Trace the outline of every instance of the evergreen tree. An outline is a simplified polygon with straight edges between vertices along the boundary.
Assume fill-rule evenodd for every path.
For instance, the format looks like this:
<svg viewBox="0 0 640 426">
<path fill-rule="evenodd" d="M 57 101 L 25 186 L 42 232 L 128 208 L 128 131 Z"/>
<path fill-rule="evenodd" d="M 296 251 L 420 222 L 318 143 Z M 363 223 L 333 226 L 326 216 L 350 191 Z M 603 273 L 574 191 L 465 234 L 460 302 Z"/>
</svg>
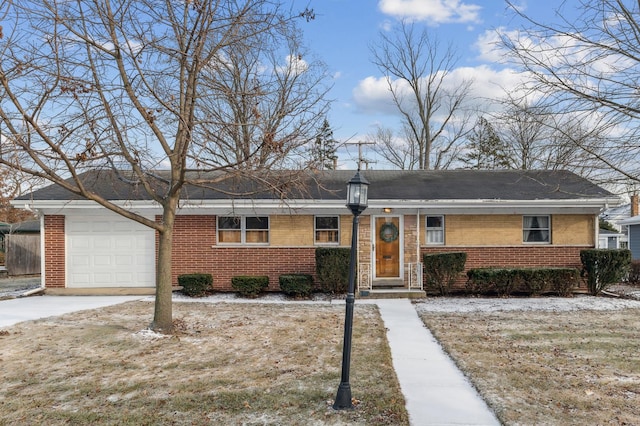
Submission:
<svg viewBox="0 0 640 426">
<path fill-rule="evenodd" d="M 495 169 L 506 169 L 510 166 L 504 143 L 499 136 L 490 122 L 485 117 L 481 116 L 477 121 L 475 126 L 468 137 L 469 142 L 467 154 L 460 160 L 466 165 L 465 168 L 474 169 L 490 170 Z"/>
<path fill-rule="evenodd" d="M 313 149 L 313 155 L 314 161 L 318 166 L 319 169 L 324 170 L 335 170 L 335 162 L 338 158 L 336 154 L 336 147 L 337 141 L 334 139 L 333 132 L 327 119 L 325 118 L 320 129 L 315 141 Z"/>
</svg>

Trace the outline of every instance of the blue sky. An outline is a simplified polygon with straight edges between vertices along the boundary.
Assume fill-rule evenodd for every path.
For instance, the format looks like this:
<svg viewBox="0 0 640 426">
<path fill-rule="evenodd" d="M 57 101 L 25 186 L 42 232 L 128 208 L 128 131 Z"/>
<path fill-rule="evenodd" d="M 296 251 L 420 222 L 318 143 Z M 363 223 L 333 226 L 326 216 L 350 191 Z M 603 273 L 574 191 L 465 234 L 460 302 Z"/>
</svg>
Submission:
<svg viewBox="0 0 640 426">
<path fill-rule="evenodd" d="M 504 0 L 292 0 L 294 8 L 303 9 L 307 6 L 315 11 L 316 19 L 308 23 L 301 23 L 305 40 L 311 51 L 326 63 L 333 78 L 330 96 L 334 101 L 328 119 L 334 131 L 335 138 L 340 142 L 361 140 L 379 124 L 394 128 L 399 118 L 390 110 L 383 76 L 371 62 L 370 44 L 377 40 L 380 31 L 384 31 L 400 19 L 411 19 L 419 25 L 429 27 L 443 43 L 453 42 L 459 56 L 458 67 L 452 74 L 456 78 L 474 79 L 473 95 L 479 98 L 499 95 L 502 91 L 516 86 L 522 75 L 499 60 L 504 57 L 494 50 L 492 42 L 496 40 L 496 31 L 516 31 L 524 23 L 509 10 Z M 547 2 L 515 0 L 517 4 L 526 14 L 546 22 L 556 19 L 553 8 Z M 349 145 L 346 150 L 339 150 L 339 168 L 356 168 L 357 146 Z M 572 9 L 577 0 L 567 0 L 567 10 Z M 372 164 L 373 169 L 385 166 Z"/>
</svg>

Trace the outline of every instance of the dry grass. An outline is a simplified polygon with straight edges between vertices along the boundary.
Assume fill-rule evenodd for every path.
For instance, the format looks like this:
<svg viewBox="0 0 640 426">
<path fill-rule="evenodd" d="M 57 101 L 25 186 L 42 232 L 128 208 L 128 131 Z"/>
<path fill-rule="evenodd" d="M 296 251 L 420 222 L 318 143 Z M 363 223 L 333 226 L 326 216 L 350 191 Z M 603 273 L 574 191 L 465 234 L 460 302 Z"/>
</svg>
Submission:
<svg viewBox="0 0 640 426">
<path fill-rule="evenodd" d="M 180 333 L 170 338 L 143 331 L 149 322 L 152 305 L 147 302 L 132 302 L 126 304 L 16 325 L 0 332 L 0 425 L 35 424 L 101 424 L 126 425 L 285 424 L 289 425 L 360 424 L 409 424 L 403 398 L 393 369 L 383 324 L 375 306 L 358 306 L 355 312 L 351 374 L 352 394 L 361 401 L 354 411 L 334 412 L 328 403 L 334 398 L 340 378 L 344 313 L 344 305 L 174 303 L 174 316 Z"/>
<path fill-rule="evenodd" d="M 502 422 L 509 425 L 640 425 L 640 309 L 623 309 L 615 311 L 522 312 L 440 314 L 422 313 L 423 320 L 445 348 L 476 385 L 480 392 L 494 409 Z"/>
</svg>

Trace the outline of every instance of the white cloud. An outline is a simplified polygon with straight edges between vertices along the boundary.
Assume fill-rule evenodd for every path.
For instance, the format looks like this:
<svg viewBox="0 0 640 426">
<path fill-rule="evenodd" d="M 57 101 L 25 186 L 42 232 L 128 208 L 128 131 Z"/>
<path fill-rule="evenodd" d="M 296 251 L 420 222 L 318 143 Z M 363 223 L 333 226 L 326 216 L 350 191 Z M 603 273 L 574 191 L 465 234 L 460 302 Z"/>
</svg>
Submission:
<svg viewBox="0 0 640 426">
<path fill-rule="evenodd" d="M 285 59 L 286 64 L 280 67 L 278 67 L 276 71 L 280 73 L 298 75 L 303 73 L 308 70 L 309 66 L 307 62 L 300 56 L 296 55 L 287 55 Z"/>
<path fill-rule="evenodd" d="M 474 4 L 463 3 L 459 0 L 380 0 L 378 4 L 379 9 L 384 13 L 399 18 L 403 18 L 418 21 L 426 21 L 434 25 L 444 23 L 480 22 L 479 14 L 481 6 Z"/>
<path fill-rule="evenodd" d="M 378 77 L 369 76 L 359 82 L 352 92 L 356 109 L 361 112 L 374 114 L 378 113 L 387 114 L 393 114 L 398 113 L 392 101 L 387 78 L 383 77 L 377 78 Z"/>
<path fill-rule="evenodd" d="M 479 35 L 473 46 L 479 53 L 478 59 L 486 62 L 495 63 L 499 63 L 504 62 L 506 50 L 501 44 L 501 35 L 509 35 L 511 37 L 517 35 L 516 31 L 510 32 L 501 27 L 494 30 L 487 30 L 483 33 Z"/>
<path fill-rule="evenodd" d="M 477 107 L 483 112 L 494 110 L 497 106 L 488 100 L 503 98 L 508 94 L 518 97 L 517 89 L 528 79 L 528 74 L 507 68 L 498 70 L 485 65 L 473 67 L 462 67 L 454 69 L 446 78 L 442 88 L 453 90 L 458 87 L 464 82 L 473 81 L 468 99 L 469 107 Z M 371 114 L 398 115 L 397 109 L 393 104 L 386 77 L 379 77 L 369 76 L 359 82 L 352 92 L 355 108 L 362 113 Z M 406 83 L 396 81 L 392 83 L 398 88 L 402 90 Z"/>
</svg>

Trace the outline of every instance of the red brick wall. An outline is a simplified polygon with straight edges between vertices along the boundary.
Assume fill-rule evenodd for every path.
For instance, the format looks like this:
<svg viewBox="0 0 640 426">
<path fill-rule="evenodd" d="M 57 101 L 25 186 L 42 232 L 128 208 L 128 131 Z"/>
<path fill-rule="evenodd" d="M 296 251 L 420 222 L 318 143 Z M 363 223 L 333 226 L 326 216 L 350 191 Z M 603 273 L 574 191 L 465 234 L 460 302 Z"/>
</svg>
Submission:
<svg viewBox="0 0 640 426">
<path fill-rule="evenodd" d="M 177 286 L 177 279 L 178 275 L 190 273 L 209 273 L 213 276 L 214 286 L 217 290 L 232 291 L 231 277 L 241 275 L 269 275 L 269 291 L 279 291 L 279 275 L 286 273 L 302 273 L 315 274 L 315 247 L 258 247 L 254 246 L 234 247 L 216 246 L 216 217 L 204 215 L 183 215 L 176 218 L 173 243 L 173 257 L 172 266 L 173 284 Z"/>
<path fill-rule="evenodd" d="M 466 270 L 481 267 L 570 267 L 581 268 L 580 251 L 591 247 L 540 245 L 533 245 L 529 246 L 491 247 L 421 247 L 421 253 L 467 252 Z M 467 275 L 456 282 L 456 287 L 464 286 Z"/>
<path fill-rule="evenodd" d="M 44 276 L 46 287 L 65 287 L 65 215 L 47 215 L 44 218 Z"/>
</svg>

